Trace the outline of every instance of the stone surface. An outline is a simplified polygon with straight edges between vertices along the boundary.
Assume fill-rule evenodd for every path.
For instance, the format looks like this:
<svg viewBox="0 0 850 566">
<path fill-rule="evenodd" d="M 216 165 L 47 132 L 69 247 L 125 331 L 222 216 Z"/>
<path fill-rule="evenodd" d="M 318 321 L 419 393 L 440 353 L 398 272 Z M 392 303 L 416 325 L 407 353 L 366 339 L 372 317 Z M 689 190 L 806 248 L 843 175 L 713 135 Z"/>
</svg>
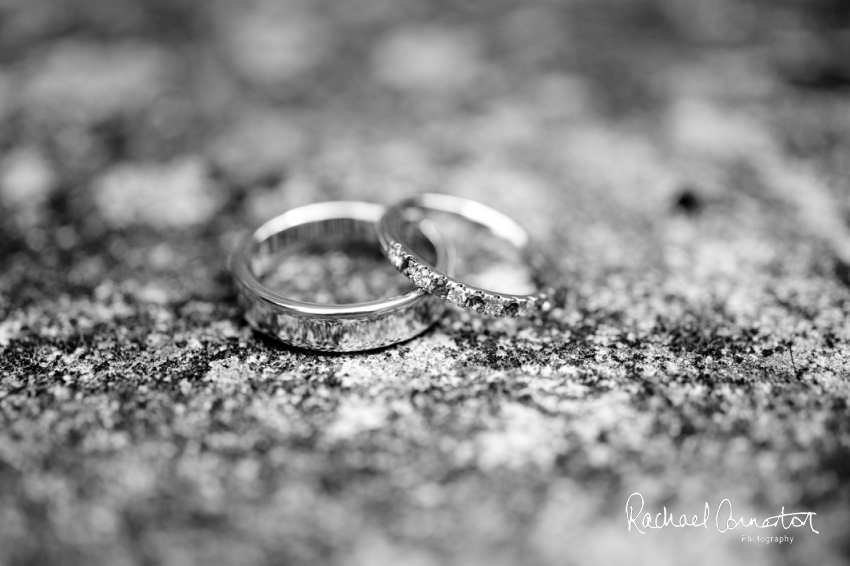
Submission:
<svg viewBox="0 0 850 566">
<path fill-rule="evenodd" d="M 252 1 L 13 0 L 0 6 L 0 564 L 341 564 L 748 564 L 845 564 L 850 556 L 850 229 L 848 225 L 850 114 L 847 7 L 843 0 L 760 2 L 753 0 L 435 3 L 383 0 Z M 542 321 L 484 317 L 453 307 L 432 331 L 403 345 L 365 354 L 325 355 L 285 348 L 250 331 L 239 315 L 226 257 L 248 227 L 298 204 L 335 199 L 363 199 L 389 204 L 418 190 L 443 190 L 484 201 L 522 221 L 556 262 L 544 276 L 566 297 Z M 639 491 L 649 511 L 693 515 L 729 499 L 735 516 L 766 518 L 781 511 L 812 511 L 816 530 L 672 528 L 639 533 L 626 527 L 625 502 Z M 392 268 L 338 281 L 350 260 L 335 255 L 298 258 L 277 280 L 308 296 L 356 300 L 406 283 Z M 791 544 L 742 543 L 740 535 L 793 534 Z"/>
</svg>

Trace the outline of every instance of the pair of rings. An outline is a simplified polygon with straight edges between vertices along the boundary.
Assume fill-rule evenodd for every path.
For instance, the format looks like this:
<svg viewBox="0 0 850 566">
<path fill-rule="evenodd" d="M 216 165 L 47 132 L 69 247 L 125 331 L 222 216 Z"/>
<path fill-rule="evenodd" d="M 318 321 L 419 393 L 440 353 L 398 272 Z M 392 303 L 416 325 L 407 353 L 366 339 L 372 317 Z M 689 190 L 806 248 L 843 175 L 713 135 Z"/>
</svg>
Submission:
<svg viewBox="0 0 850 566">
<path fill-rule="evenodd" d="M 454 253 L 431 223 L 422 220 L 425 212 L 436 211 L 452 214 L 489 229 L 492 234 L 516 247 L 537 276 L 542 270 L 540 255 L 536 254 L 526 231 L 510 217 L 476 201 L 442 194 L 421 194 L 389 208 L 377 204 L 341 201 L 314 204 L 291 210 L 265 223 L 242 243 L 230 260 L 240 302 L 248 322 L 252 327 L 285 343 L 302 348 L 334 352 L 350 352 L 384 347 L 415 337 L 431 326 L 443 313 L 446 301 L 482 314 L 498 317 L 528 317 L 551 309 L 551 291 L 528 294 L 497 293 L 459 281 L 453 277 Z M 334 236 L 379 245 L 389 261 L 416 286 L 400 296 L 357 304 L 318 304 L 286 298 L 263 285 L 259 279 L 274 267 L 276 256 L 294 245 Z"/>
</svg>

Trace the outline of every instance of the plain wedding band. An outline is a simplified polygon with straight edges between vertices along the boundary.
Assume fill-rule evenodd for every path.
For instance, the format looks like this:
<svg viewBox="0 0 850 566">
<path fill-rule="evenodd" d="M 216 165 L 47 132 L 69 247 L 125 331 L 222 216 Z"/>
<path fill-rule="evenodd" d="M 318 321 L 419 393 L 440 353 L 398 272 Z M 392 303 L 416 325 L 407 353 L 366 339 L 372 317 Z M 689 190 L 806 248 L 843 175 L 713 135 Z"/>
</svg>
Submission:
<svg viewBox="0 0 850 566">
<path fill-rule="evenodd" d="M 231 258 L 231 268 L 246 319 L 252 327 L 285 343 L 302 348 L 333 352 L 346 352 L 366 350 L 387 346 L 415 337 L 430 327 L 444 311 L 444 303 L 438 298 L 414 287 L 399 296 L 356 304 L 319 304 L 291 299 L 276 293 L 262 284 L 259 278 L 271 268 L 277 255 L 293 245 L 335 236 L 378 245 L 376 226 L 387 209 L 381 205 L 361 202 L 339 201 L 309 205 L 291 210 L 267 222 L 245 239 Z M 427 223 L 406 232 L 411 235 L 418 252 L 429 256 L 442 270 L 449 269 L 450 259 L 440 236 Z"/>
</svg>

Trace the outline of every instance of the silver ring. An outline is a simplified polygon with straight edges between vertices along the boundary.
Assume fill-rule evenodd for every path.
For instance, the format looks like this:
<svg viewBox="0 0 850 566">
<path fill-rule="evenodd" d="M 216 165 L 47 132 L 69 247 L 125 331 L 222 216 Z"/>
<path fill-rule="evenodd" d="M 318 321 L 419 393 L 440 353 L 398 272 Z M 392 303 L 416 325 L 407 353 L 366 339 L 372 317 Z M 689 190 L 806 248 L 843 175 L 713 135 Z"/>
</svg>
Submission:
<svg viewBox="0 0 850 566">
<path fill-rule="evenodd" d="M 458 281 L 443 269 L 421 257 L 409 244 L 409 234 L 411 223 L 411 210 L 419 209 L 439 211 L 456 215 L 487 228 L 496 236 L 518 248 L 535 273 L 539 273 L 542 256 L 532 245 L 528 233 L 515 221 L 504 214 L 481 203 L 463 198 L 440 194 L 422 194 L 405 200 L 389 209 L 380 221 L 378 227 L 378 235 L 384 252 L 392 264 L 418 287 L 458 306 L 495 317 L 526 317 L 550 310 L 552 306 L 551 291 L 528 294 L 498 293 Z"/>
<path fill-rule="evenodd" d="M 397 297 L 356 304 L 320 304 L 289 299 L 274 292 L 260 283 L 258 278 L 271 267 L 275 254 L 294 244 L 332 236 L 340 236 L 378 245 L 375 226 L 386 210 L 384 206 L 370 203 L 341 201 L 313 204 L 288 211 L 264 224 L 242 243 L 231 258 L 231 268 L 246 319 L 253 328 L 293 346 L 332 352 L 350 352 L 384 347 L 415 337 L 431 326 L 444 311 L 443 301 L 414 287 Z M 437 233 L 426 222 L 409 231 L 419 252 L 432 255 L 436 265 L 447 270 L 450 262 L 445 246 Z"/>
</svg>

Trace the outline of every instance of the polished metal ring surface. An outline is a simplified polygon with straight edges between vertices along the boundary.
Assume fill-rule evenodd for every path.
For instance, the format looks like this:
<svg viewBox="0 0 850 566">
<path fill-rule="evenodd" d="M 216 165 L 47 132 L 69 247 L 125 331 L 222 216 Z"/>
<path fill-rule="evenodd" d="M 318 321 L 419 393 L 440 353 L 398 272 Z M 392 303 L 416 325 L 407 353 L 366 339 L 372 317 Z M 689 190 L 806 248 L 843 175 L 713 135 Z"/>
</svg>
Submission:
<svg viewBox="0 0 850 566">
<path fill-rule="evenodd" d="M 412 338 L 429 328 L 444 311 L 444 304 L 436 297 L 414 287 L 399 296 L 368 302 L 352 304 L 320 304 L 291 299 L 274 292 L 262 284 L 258 279 L 280 260 L 280 255 L 293 245 L 335 237 L 347 240 L 358 240 L 377 246 L 376 225 L 386 210 L 384 206 L 370 203 L 341 201 L 315 204 L 291 210 L 265 223 L 243 242 L 231 258 L 231 268 L 246 319 L 252 327 L 285 343 L 302 348 L 332 352 L 351 352 L 383 347 Z M 426 225 L 413 228 L 416 249 L 444 269 L 449 268 L 449 259 L 440 236 Z"/>
<path fill-rule="evenodd" d="M 495 317 L 526 317 L 548 311 L 552 305 L 550 290 L 529 294 L 502 293 L 484 289 L 457 280 L 438 266 L 421 257 L 409 244 L 409 237 L 412 224 L 409 213 L 415 209 L 439 211 L 456 215 L 468 221 L 484 226 L 496 236 L 518 248 L 534 272 L 539 271 L 541 257 L 538 250 L 533 247 L 528 233 L 515 221 L 505 214 L 476 201 L 448 195 L 426 193 L 405 200 L 390 208 L 378 224 L 378 233 L 384 253 L 393 265 L 419 288 L 457 306 Z"/>
</svg>

